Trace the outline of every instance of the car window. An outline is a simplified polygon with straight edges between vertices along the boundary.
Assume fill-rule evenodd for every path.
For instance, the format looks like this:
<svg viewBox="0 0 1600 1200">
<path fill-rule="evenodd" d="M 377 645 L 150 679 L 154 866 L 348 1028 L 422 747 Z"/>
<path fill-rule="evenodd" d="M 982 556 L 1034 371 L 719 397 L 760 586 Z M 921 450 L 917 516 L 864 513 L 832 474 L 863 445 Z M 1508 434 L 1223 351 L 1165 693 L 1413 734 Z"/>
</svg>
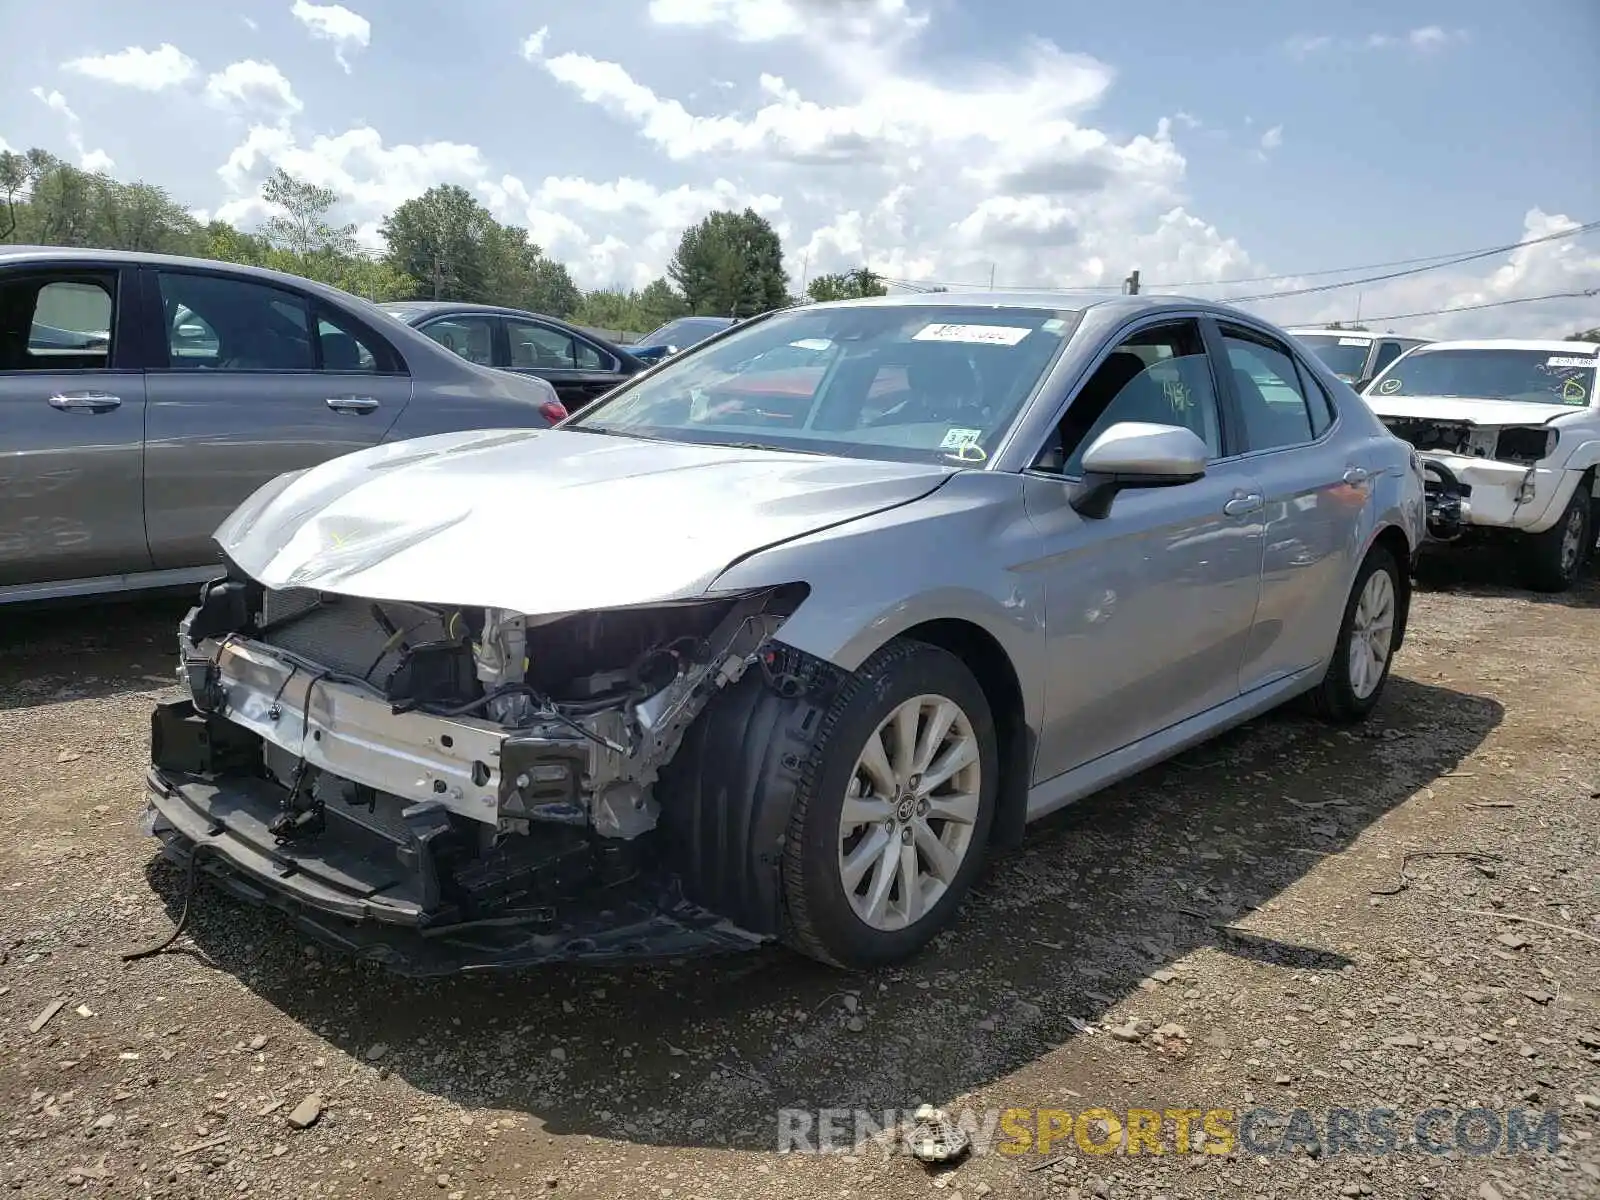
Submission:
<svg viewBox="0 0 1600 1200">
<path fill-rule="evenodd" d="M 1362 394 L 1372 396 L 1449 396 L 1585 407 L 1594 403 L 1600 357 L 1594 350 L 1581 351 L 1557 345 L 1544 349 L 1513 347 L 1422 347 L 1401 358 Z"/>
<path fill-rule="evenodd" d="M 573 418 L 566 428 L 697 443 L 766 447 L 864 458 L 982 466 L 998 446 L 1082 319 L 1077 310 L 957 304 L 886 303 L 872 306 L 795 308 L 736 327 L 714 341 L 642 375 Z M 799 362 L 770 352 L 804 343 L 817 352 L 814 362 Z"/>
<path fill-rule="evenodd" d="M 1370 336 L 1348 335 L 1337 333 L 1299 333 L 1295 338 L 1313 353 L 1332 371 L 1346 382 L 1356 383 L 1364 376 L 1367 360 L 1372 344 Z"/>
<path fill-rule="evenodd" d="M 1404 349 L 1400 343 L 1390 340 L 1381 342 L 1369 374 L 1375 376 L 1382 371 L 1391 363 L 1400 356 Z"/>
<path fill-rule="evenodd" d="M 337 372 L 379 373 L 379 357 L 363 336 L 336 323 L 336 318 L 324 312 L 319 318 L 317 324 L 320 355 L 323 370 Z"/>
<path fill-rule="evenodd" d="M 315 369 L 316 354 L 311 335 L 307 301 L 292 292 L 251 281 L 207 275 L 162 271 L 158 275 L 167 326 L 169 367 L 180 370 L 282 371 L 307 372 Z"/>
<path fill-rule="evenodd" d="M 93 278 L 52 279 L 29 275 L 0 285 L 0 371 L 102 369 L 108 365 L 113 332 L 114 286 L 111 277 Z"/>
<path fill-rule="evenodd" d="M 1309 408 L 1311 418 L 1313 437 L 1320 437 L 1337 419 L 1337 409 L 1331 396 L 1323 385 L 1312 373 L 1305 363 L 1297 360 L 1296 365 L 1298 369 L 1303 392 L 1311 401 Z"/>
<path fill-rule="evenodd" d="M 1312 417 L 1293 358 L 1287 351 L 1241 330 L 1223 328 L 1223 342 L 1239 403 L 1247 450 L 1265 450 L 1283 448 L 1309 443 L 1314 437 Z"/>
<path fill-rule="evenodd" d="M 1191 429 L 1206 444 L 1209 459 L 1222 455 L 1221 425 L 1210 365 L 1198 324 L 1190 320 L 1144 329 L 1117 345 L 1076 393 L 1034 468 L 1074 476 L 1082 474 L 1082 458 L 1098 436 L 1117 422 L 1136 422 L 1175 425 Z"/>
<path fill-rule="evenodd" d="M 442 346 L 468 361 L 487 366 L 493 366 L 493 338 L 494 318 L 488 316 L 462 315 L 443 318 L 430 322 L 420 327 L 420 331 Z"/>
<path fill-rule="evenodd" d="M 505 322 L 509 344 L 511 367 L 522 369 L 564 369 L 601 370 L 610 366 L 602 358 L 597 348 L 585 341 L 549 326 L 509 318 Z"/>
</svg>

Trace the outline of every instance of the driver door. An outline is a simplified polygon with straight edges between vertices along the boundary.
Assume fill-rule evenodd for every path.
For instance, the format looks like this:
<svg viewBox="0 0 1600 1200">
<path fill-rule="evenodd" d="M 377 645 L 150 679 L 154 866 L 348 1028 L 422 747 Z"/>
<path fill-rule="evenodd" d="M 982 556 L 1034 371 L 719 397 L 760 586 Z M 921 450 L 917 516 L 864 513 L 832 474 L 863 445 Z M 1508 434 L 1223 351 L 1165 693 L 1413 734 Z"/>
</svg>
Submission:
<svg viewBox="0 0 1600 1200">
<path fill-rule="evenodd" d="M 1137 329 L 1114 346 L 1068 403 L 1052 438 L 1024 479 L 1027 511 L 1042 536 L 1042 558 L 1034 566 L 1044 583 L 1047 669 L 1044 719 L 1033 781 L 1043 782 L 1234 699 L 1261 586 L 1265 529 L 1263 497 L 1248 464 L 1236 457 L 1198 321 L 1168 319 Z M 1069 505 L 1072 484 L 1080 477 L 1082 456 L 1102 431 L 1124 420 L 1186 426 L 1200 436 L 1210 450 L 1206 477 L 1182 486 L 1123 490 L 1102 519 L 1084 518 Z"/>
</svg>

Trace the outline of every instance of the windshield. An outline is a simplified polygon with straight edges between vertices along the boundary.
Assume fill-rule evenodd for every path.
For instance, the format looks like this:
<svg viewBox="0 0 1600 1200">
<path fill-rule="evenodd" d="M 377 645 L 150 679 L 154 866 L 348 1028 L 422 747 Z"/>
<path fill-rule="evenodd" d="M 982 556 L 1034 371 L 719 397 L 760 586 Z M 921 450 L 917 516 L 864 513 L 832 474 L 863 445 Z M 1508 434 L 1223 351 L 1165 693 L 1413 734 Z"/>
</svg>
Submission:
<svg viewBox="0 0 1600 1200">
<path fill-rule="evenodd" d="M 1592 403 L 1598 360 L 1594 352 L 1493 348 L 1421 349 L 1399 359 L 1366 390 L 1366 394 L 1379 396 L 1426 395 L 1544 403 L 1581 407 Z"/>
<path fill-rule="evenodd" d="M 1313 353 L 1332 371 L 1347 382 L 1355 381 L 1362 376 L 1371 344 L 1371 339 L 1329 334 L 1295 334 L 1296 338 Z"/>
<path fill-rule="evenodd" d="M 1081 314 L 1075 311 L 987 306 L 937 306 L 908 304 L 789 310 L 752 323 L 724 339 L 673 361 L 590 409 L 564 427 L 676 441 L 746 446 L 903 461 L 985 463 L 1075 328 Z"/>
<path fill-rule="evenodd" d="M 684 318 L 669 322 L 641 338 L 638 344 L 642 346 L 672 345 L 682 349 L 702 341 L 732 324 L 731 320 L 716 318 Z"/>
</svg>

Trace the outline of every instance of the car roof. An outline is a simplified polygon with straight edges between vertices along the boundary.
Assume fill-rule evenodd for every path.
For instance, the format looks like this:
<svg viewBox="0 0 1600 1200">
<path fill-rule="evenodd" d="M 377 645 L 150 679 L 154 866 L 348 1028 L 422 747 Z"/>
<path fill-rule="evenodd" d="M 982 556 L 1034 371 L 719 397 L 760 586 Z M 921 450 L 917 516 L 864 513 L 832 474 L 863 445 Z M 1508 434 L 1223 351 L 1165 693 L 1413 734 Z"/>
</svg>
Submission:
<svg viewBox="0 0 1600 1200">
<path fill-rule="evenodd" d="M 508 306 L 439 300 L 385 301 L 377 306 L 395 316 L 403 315 L 409 322 L 436 315 L 477 314 L 520 317 L 545 323 L 568 332 L 580 334 L 589 341 L 596 342 L 612 352 L 628 357 L 627 348 L 619 346 L 603 335 L 591 329 L 544 314 Z"/>
<path fill-rule="evenodd" d="M 1431 351 L 1446 350 L 1515 350 L 1532 351 L 1581 357 L 1600 357 L 1600 343 L 1557 339 L 1525 339 L 1503 338 L 1499 339 L 1471 339 L 1430 342 L 1426 348 Z"/>
<path fill-rule="evenodd" d="M 220 270 L 256 278 L 268 283 L 290 284 L 344 300 L 370 304 L 363 298 L 308 278 L 270 269 L 211 259 L 136 251 L 57 246 L 0 245 L 0 264 L 46 261 L 93 264 L 166 266 L 203 270 Z"/>
<path fill-rule="evenodd" d="M 1405 342 L 1428 343 L 1430 339 L 1415 336 L 1365 330 L 1356 330 L 1318 326 L 1286 326 L 1284 331 L 1296 336 L 1314 335 L 1336 336 L 1342 338 L 1360 339 L 1369 341 L 1390 340 Z"/>
</svg>

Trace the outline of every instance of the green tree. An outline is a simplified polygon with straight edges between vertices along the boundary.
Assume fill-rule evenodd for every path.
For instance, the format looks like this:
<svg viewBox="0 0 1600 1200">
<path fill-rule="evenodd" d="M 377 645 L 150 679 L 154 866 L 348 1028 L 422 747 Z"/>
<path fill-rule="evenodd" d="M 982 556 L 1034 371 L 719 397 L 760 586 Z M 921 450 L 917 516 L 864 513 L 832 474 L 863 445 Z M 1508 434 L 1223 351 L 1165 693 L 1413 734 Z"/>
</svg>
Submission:
<svg viewBox="0 0 1600 1200">
<path fill-rule="evenodd" d="M 261 234 L 273 245 L 301 256 L 327 251 L 340 255 L 351 255 L 358 251 L 354 224 L 336 226 L 330 223 L 328 216 L 341 200 L 336 192 L 290 175 L 279 166 L 262 186 L 262 199 L 279 210 L 262 223 Z"/>
<path fill-rule="evenodd" d="M 771 224 L 750 208 L 740 213 L 724 211 L 710 213 L 703 221 L 685 231 L 667 271 L 670 278 L 678 286 L 693 313 L 745 318 L 783 306 L 788 302 L 787 278 L 783 268 L 781 242 Z"/>
<path fill-rule="evenodd" d="M 402 204 L 384 220 L 380 231 L 388 246 L 388 262 L 399 273 L 419 280 L 418 296 L 483 303 L 489 293 L 491 241 L 497 241 L 496 224 L 487 210 L 459 185 L 439 185 Z"/>
<path fill-rule="evenodd" d="M 843 273 L 822 275 L 811 280 L 807 287 L 807 295 L 813 300 L 819 302 L 887 295 L 887 287 L 879 276 L 865 266 Z"/>
<path fill-rule="evenodd" d="M 1590 329 L 1577 331 L 1567 336 L 1565 340 L 1595 342 L 1600 342 L 1600 327 L 1590 328 Z"/>
<path fill-rule="evenodd" d="M 486 302 L 521 308 L 558 317 L 570 316 L 579 306 L 583 295 L 573 282 L 565 265 L 545 257 L 540 247 L 528 240 L 526 230 L 515 226 L 503 226 L 490 220 L 486 229 L 484 245 Z"/>
<path fill-rule="evenodd" d="M 637 294 L 636 304 L 638 309 L 636 332 L 648 332 L 670 321 L 690 314 L 691 309 L 684 297 L 674 290 L 665 278 L 658 278 L 649 284 Z"/>
</svg>

